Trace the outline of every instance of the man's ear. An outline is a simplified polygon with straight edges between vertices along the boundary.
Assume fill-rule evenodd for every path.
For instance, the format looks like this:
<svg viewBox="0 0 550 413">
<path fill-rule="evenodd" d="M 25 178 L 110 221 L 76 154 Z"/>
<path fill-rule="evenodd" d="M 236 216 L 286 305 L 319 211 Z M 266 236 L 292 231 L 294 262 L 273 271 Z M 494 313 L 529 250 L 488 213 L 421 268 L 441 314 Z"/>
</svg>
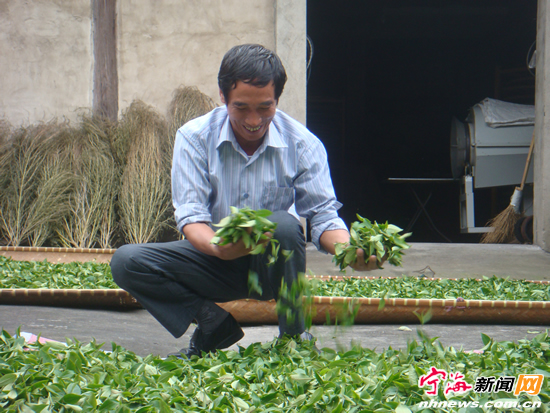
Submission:
<svg viewBox="0 0 550 413">
<path fill-rule="evenodd" d="M 219 89 L 219 93 L 221 101 L 223 104 L 227 105 L 223 92 L 221 89 Z"/>
</svg>

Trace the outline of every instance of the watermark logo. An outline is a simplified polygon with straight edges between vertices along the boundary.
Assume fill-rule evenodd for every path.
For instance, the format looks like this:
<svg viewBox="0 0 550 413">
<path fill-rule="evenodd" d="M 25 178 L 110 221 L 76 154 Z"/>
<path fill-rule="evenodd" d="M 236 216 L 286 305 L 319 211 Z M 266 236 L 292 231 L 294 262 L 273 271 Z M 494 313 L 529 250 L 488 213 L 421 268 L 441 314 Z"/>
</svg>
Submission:
<svg viewBox="0 0 550 413">
<path fill-rule="evenodd" d="M 440 381 L 443 381 L 447 379 L 447 372 L 443 370 L 438 370 L 434 367 L 430 367 L 430 373 L 423 375 L 419 377 L 418 386 L 421 388 L 430 386 L 430 389 L 425 391 L 426 395 L 438 395 L 438 389 Z"/>
<path fill-rule="evenodd" d="M 463 394 L 474 388 L 462 379 L 465 377 L 460 373 L 456 372 L 447 373 L 445 370 L 439 370 L 434 367 L 430 367 L 430 372 L 419 377 L 418 384 L 420 388 L 429 387 L 425 392 L 428 395 L 437 395 L 440 382 L 445 382 L 444 393 L 446 395 L 452 392 L 456 394 Z"/>
<path fill-rule="evenodd" d="M 418 382 L 418 386 L 425 389 L 425 394 L 429 396 L 434 396 L 438 394 L 440 384 L 444 386 L 444 394 L 447 395 L 451 392 L 457 395 L 465 394 L 471 390 L 477 393 L 493 393 L 502 392 L 513 393 L 517 397 L 522 391 L 532 396 L 538 395 L 541 389 L 545 377 L 541 374 L 521 374 L 517 377 L 513 376 L 505 376 L 496 378 L 492 377 L 478 376 L 473 386 L 464 380 L 465 376 L 458 372 L 449 372 L 431 366 L 429 372 L 419 377 Z"/>
<path fill-rule="evenodd" d="M 474 392 L 479 393 L 489 393 L 503 391 L 509 393 L 513 392 L 515 381 L 516 383 L 516 377 L 512 376 L 505 376 L 497 378 L 493 377 L 487 377 L 481 376 L 476 379 L 474 387 Z"/>
<path fill-rule="evenodd" d="M 470 385 L 464 380 L 464 376 L 460 373 L 449 373 L 449 381 L 445 387 L 445 396 L 450 392 L 457 394 L 463 394 L 474 388 Z"/>
<path fill-rule="evenodd" d="M 517 396 L 522 391 L 534 396 L 539 394 L 543 383 L 543 375 L 539 374 L 519 374 L 518 381 L 513 394 Z"/>
</svg>

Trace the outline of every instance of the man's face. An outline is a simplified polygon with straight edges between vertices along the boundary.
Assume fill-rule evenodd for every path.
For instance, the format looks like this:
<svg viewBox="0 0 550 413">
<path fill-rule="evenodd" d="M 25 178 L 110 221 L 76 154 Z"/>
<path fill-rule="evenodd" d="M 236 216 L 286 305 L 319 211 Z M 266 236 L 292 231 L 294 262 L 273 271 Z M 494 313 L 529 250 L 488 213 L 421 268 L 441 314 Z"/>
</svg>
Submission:
<svg viewBox="0 0 550 413">
<path fill-rule="evenodd" d="M 220 89 L 220 96 L 223 103 L 226 104 L 230 122 L 237 141 L 246 153 L 250 155 L 260 146 L 272 120 L 275 115 L 276 111 L 277 102 L 275 98 L 274 85 L 272 82 L 264 87 L 258 87 L 238 80 L 235 87 L 229 91 L 227 102 Z"/>
</svg>

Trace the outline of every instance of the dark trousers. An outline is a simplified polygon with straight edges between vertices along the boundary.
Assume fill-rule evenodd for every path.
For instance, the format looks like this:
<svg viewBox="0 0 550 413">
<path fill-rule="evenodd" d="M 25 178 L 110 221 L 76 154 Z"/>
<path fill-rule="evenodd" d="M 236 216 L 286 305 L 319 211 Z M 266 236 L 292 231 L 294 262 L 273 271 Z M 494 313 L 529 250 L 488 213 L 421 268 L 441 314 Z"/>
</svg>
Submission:
<svg viewBox="0 0 550 413">
<path fill-rule="evenodd" d="M 270 246 L 264 254 L 247 256 L 231 261 L 222 260 L 199 252 L 186 240 L 163 243 L 137 244 L 128 244 L 118 248 L 111 260 L 111 268 L 114 280 L 119 286 L 129 292 L 145 308 L 176 338 L 184 334 L 206 300 L 217 302 L 224 302 L 247 298 L 263 300 L 278 299 L 282 278 L 289 288 L 296 279 L 299 273 L 305 273 L 305 243 L 302 226 L 295 217 L 284 211 L 273 212 L 269 219 L 278 225 L 273 237 L 280 242 L 279 258 L 275 264 L 268 267 L 267 263 Z M 301 334 L 305 330 L 303 314 L 300 307 L 290 301 L 290 318 L 283 314 L 279 316 L 279 332 L 293 335 Z M 249 292 L 248 277 L 250 271 L 257 273 L 263 293 Z M 286 261 L 281 250 L 290 250 L 294 252 L 291 258 Z"/>
</svg>

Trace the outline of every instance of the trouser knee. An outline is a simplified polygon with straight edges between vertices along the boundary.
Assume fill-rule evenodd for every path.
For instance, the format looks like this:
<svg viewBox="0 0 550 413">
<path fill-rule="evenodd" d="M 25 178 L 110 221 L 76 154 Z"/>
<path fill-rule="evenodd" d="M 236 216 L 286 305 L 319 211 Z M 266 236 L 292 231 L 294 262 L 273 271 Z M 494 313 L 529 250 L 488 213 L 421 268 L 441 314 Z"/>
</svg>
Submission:
<svg viewBox="0 0 550 413">
<path fill-rule="evenodd" d="M 120 247 L 116 250 L 110 262 L 111 271 L 113 279 L 118 286 L 126 289 L 131 279 L 128 268 L 131 266 L 134 261 L 134 257 L 139 256 L 136 252 L 136 245 L 128 244 Z"/>
<path fill-rule="evenodd" d="M 267 218 L 278 224 L 273 237 L 278 240 L 282 249 L 290 250 L 294 250 L 298 248 L 305 248 L 305 241 L 303 228 L 300 222 L 292 215 L 285 211 L 277 211 Z"/>
</svg>

